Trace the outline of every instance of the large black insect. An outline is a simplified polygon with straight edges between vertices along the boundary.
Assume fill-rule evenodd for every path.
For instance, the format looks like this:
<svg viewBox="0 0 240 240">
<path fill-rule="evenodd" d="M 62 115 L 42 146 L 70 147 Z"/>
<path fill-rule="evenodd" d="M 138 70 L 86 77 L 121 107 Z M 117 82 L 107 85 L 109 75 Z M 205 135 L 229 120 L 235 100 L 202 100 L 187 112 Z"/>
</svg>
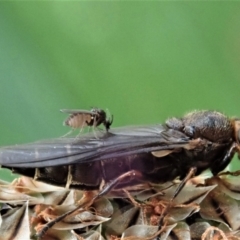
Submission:
<svg viewBox="0 0 240 240">
<path fill-rule="evenodd" d="M 138 127 L 128 127 L 113 129 L 107 132 L 97 132 L 97 137 L 90 133 L 80 136 L 76 139 L 70 138 L 62 138 L 43 141 L 22 145 L 18 145 L 0 148 L 0 163 L 3 167 L 8 168 L 15 172 L 31 177 L 37 180 L 64 187 L 85 190 L 98 190 L 104 182 L 106 187 L 99 193 L 102 195 L 113 188 L 121 188 L 142 182 L 161 183 L 173 180 L 177 177 L 184 178 L 194 167 L 197 175 L 208 168 L 215 175 L 221 171 L 229 164 L 235 153 L 240 153 L 240 119 L 231 119 L 220 113 L 215 111 L 195 111 L 186 115 L 182 118 L 170 118 L 162 125 L 154 125 Z"/>
<path fill-rule="evenodd" d="M 235 152 L 239 153 L 240 125 L 240 120 L 236 119 L 230 119 L 221 113 L 214 111 L 196 111 L 186 115 L 182 118 L 170 118 L 162 125 L 154 125 L 139 127 L 131 127 L 117 128 L 107 132 L 97 132 L 97 138 L 91 133 L 80 136 L 76 139 L 70 138 L 63 138 L 47 140 L 28 144 L 5 147 L 0 148 L 0 164 L 4 167 L 8 168 L 15 172 L 31 177 L 37 180 L 60 186 L 85 190 L 93 190 L 98 189 L 103 181 L 107 183 L 128 172 L 134 170 L 139 173 L 135 179 L 126 179 L 122 182 L 120 181 L 116 187 L 120 188 L 124 186 L 128 186 L 143 181 L 158 183 L 164 182 L 175 179 L 177 177 L 184 178 L 191 168 L 195 166 L 198 175 L 204 170 L 209 168 L 214 175 L 223 170 L 230 162 Z"/>
</svg>

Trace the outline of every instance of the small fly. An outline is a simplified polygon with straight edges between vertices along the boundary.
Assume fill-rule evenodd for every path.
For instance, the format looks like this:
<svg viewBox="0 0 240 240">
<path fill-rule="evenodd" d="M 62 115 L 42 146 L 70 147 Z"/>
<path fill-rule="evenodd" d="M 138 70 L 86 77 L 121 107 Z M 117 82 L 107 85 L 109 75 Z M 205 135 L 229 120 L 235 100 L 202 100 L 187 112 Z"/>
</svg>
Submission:
<svg viewBox="0 0 240 240">
<path fill-rule="evenodd" d="M 103 110 L 99 108 L 93 108 L 90 110 L 70 109 L 62 109 L 59 111 L 70 114 L 68 118 L 62 123 L 66 126 L 70 126 L 72 129 L 70 132 L 65 135 L 63 136 L 65 136 L 69 135 L 72 131 L 78 128 L 80 128 L 80 132 L 81 132 L 83 128 L 87 127 L 87 126 L 95 128 L 102 124 L 103 124 L 107 132 L 108 132 L 113 121 L 113 114 L 110 119 L 109 117 L 108 119 L 106 112 Z"/>
</svg>

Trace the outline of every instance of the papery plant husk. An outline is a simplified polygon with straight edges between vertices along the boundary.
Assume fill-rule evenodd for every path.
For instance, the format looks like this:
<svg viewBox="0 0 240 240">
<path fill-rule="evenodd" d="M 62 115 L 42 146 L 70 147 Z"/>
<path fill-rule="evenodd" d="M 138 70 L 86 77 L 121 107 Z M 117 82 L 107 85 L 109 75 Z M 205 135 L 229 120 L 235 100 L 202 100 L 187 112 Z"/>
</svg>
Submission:
<svg viewBox="0 0 240 240">
<path fill-rule="evenodd" d="M 213 239 L 240 239 L 240 189 L 239 185 L 240 177 L 238 173 L 233 174 L 227 173 L 212 177 L 201 175 L 190 179 L 174 200 L 172 197 L 181 181 L 176 181 L 154 186 L 141 185 L 123 190 L 114 190 L 110 193 L 82 207 L 70 215 L 53 225 L 41 239 L 45 240 L 84 240 L 92 240 L 99 239 L 103 240 L 130 239 L 141 240 L 156 239 L 157 235 L 159 240 L 184 239 L 204 240 Z M 1 209 L 0 228 L 0 240 L 26 239 L 37 239 L 37 235 L 46 224 L 67 212 L 76 208 L 87 193 L 82 191 L 70 190 L 41 183 L 25 177 L 21 177 L 11 183 L 1 181 L 0 194 Z M 92 196 L 98 194 L 94 192 Z"/>
</svg>

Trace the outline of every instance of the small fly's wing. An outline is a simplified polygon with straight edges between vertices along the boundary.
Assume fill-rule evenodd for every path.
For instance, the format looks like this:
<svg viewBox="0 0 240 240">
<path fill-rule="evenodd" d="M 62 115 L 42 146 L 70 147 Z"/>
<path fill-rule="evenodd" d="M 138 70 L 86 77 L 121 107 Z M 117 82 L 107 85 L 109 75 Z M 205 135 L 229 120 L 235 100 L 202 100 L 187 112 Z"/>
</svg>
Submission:
<svg viewBox="0 0 240 240">
<path fill-rule="evenodd" d="M 74 109 L 61 109 L 60 111 L 64 113 L 73 114 L 84 114 L 97 115 L 97 113 L 89 110 Z"/>
<path fill-rule="evenodd" d="M 27 144 L 4 147 L 0 148 L 0 164 L 4 166 L 13 167 L 23 167 L 29 168 L 55 166 L 81 163 L 125 156 L 134 154 L 158 151 L 172 150 L 185 147 L 186 145 L 190 143 L 190 139 L 184 134 L 178 131 L 170 129 L 162 125 L 153 125 L 151 126 L 118 128 L 106 133 L 97 132 L 97 137 L 94 134 L 90 133 L 83 135 L 78 138 L 65 138 L 53 139 Z"/>
</svg>

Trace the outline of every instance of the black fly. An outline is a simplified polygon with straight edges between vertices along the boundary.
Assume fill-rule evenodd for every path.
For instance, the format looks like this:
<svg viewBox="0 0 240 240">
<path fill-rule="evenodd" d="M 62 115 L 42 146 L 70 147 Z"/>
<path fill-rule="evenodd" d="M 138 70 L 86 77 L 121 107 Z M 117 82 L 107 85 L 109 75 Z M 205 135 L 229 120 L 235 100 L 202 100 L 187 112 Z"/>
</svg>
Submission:
<svg viewBox="0 0 240 240">
<path fill-rule="evenodd" d="M 70 109 L 63 109 L 59 111 L 70 114 L 68 118 L 64 121 L 64 125 L 70 126 L 73 130 L 74 129 L 80 128 L 80 132 L 84 127 L 89 126 L 95 128 L 102 124 L 103 124 L 106 130 L 107 131 L 108 131 L 113 121 L 113 115 L 111 119 L 107 119 L 107 115 L 105 111 L 101 109 L 97 108 L 92 108 L 89 112 L 88 110 Z"/>
<path fill-rule="evenodd" d="M 194 111 L 181 118 L 170 118 L 162 125 L 154 125 L 139 127 L 128 127 L 112 129 L 106 133 L 97 132 L 97 139 L 93 134 L 89 133 L 81 136 L 73 142 L 71 138 L 62 138 L 22 145 L 18 145 L 0 148 L 0 163 L 3 167 L 8 168 L 15 172 L 31 177 L 37 180 L 60 186 L 90 191 L 100 189 L 102 183 L 106 183 L 98 196 L 102 195 L 114 188 L 118 189 L 144 182 L 161 183 L 173 180 L 178 177 L 183 180 L 194 168 L 196 175 L 209 168 L 215 176 L 229 164 L 235 153 L 240 153 L 240 119 L 231 119 L 217 111 Z M 96 126 L 103 123 L 108 131 L 111 121 L 99 117 L 99 109 L 88 112 L 78 112 L 82 117 L 81 124 Z M 69 113 L 77 115 L 76 111 Z M 86 114 L 90 118 L 85 118 Z"/>
<path fill-rule="evenodd" d="M 221 113 L 214 111 L 195 111 L 182 118 L 171 118 L 167 120 L 165 124 L 153 125 L 145 126 L 116 128 L 106 133 L 97 132 L 97 140 L 92 133 L 88 133 L 81 136 L 73 142 L 71 138 L 61 138 L 42 141 L 29 144 L 9 146 L 0 148 L 0 164 L 4 167 L 8 167 L 20 173 L 25 174 L 39 180 L 57 185 L 63 186 L 67 185 L 71 188 L 76 188 L 84 190 L 98 189 L 102 180 L 108 182 L 125 173 L 132 170 L 139 171 L 142 176 L 141 181 L 145 181 L 157 183 L 164 182 L 175 179 L 177 177 L 183 178 L 189 171 L 190 167 L 195 167 L 198 175 L 206 169 L 210 169 L 214 175 L 223 170 L 230 162 L 235 152 L 240 153 L 239 141 L 240 139 L 240 119 L 230 119 Z M 58 170 L 54 176 L 54 168 L 63 169 L 61 177 Z M 45 168 L 51 168 L 51 178 L 48 177 L 48 172 Z M 95 173 L 86 177 L 85 171 Z M 131 182 L 127 182 L 123 185 L 129 185 Z M 39 168 L 36 172 L 35 168 Z"/>
</svg>

